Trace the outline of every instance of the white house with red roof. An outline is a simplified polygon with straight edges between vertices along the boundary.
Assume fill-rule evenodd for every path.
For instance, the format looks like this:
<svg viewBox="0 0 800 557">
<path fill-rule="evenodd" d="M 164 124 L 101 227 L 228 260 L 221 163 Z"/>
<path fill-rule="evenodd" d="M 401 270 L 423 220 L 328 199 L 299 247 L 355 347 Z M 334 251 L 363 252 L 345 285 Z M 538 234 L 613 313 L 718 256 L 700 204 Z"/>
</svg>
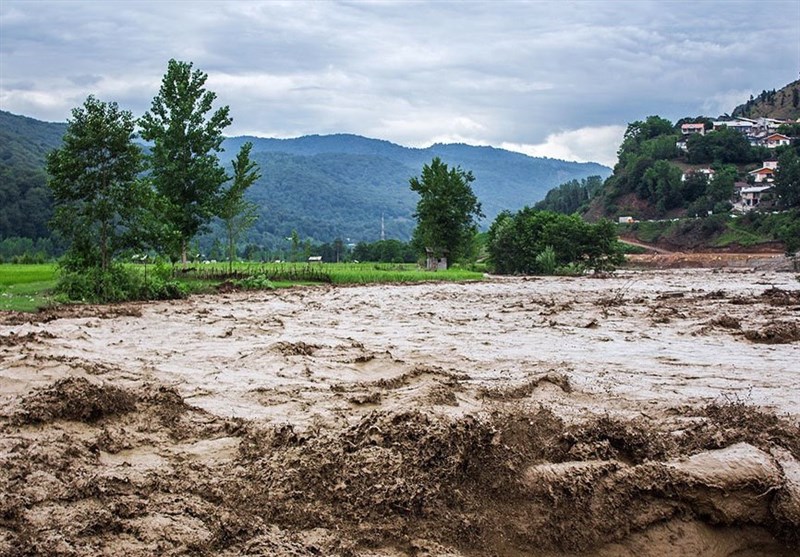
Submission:
<svg viewBox="0 0 800 557">
<path fill-rule="evenodd" d="M 774 179 L 775 168 L 763 167 L 756 170 L 747 173 L 754 178 L 754 182 L 757 183 L 772 182 Z"/>
<path fill-rule="evenodd" d="M 761 142 L 765 147 L 770 148 L 774 148 L 785 145 L 790 145 L 791 140 L 788 136 L 778 133 L 773 133 L 763 138 Z"/>
<path fill-rule="evenodd" d="M 681 125 L 681 131 L 684 136 L 696 134 L 705 135 L 705 125 L 702 123 L 685 123 Z"/>
</svg>

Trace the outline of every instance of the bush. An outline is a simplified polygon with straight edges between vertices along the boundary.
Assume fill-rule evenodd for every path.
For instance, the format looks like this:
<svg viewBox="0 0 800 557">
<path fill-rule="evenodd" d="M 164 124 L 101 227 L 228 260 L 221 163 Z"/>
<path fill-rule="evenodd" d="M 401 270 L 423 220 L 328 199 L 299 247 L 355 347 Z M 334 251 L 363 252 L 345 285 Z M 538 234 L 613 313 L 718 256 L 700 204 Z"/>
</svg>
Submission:
<svg viewBox="0 0 800 557">
<path fill-rule="evenodd" d="M 503 211 L 489 228 L 487 248 L 496 273 L 503 274 L 552 274 L 560 267 L 569 269 L 572 264 L 599 271 L 612 270 L 625 260 L 618 248 L 616 226 L 605 219 L 596 224 L 588 224 L 576 215 L 566 215 L 545 211 L 538 211 L 527 207 L 515 214 Z"/>
<path fill-rule="evenodd" d="M 121 265 L 114 265 L 105 271 L 96 267 L 80 270 L 76 270 L 62 265 L 55 293 L 68 300 L 92 303 L 103 303 L 142 300 L 159 300 L 184 298 L 187 294 L 186 287 L 174 280 L 166 279 L 159 273 L 154 273 L 146 279 L 135 269 L 129 269 Z"/>
<path fill-rule="evenodd" d="M 247 290 L 271 290 L 275 289 L 275 285 L 271 282 L 267 276 L 263 274 L 253 275 L 233 282 L 234 286 Z"/>
<path fill-rule="evenodd" d="M 548 245 L 543 251 L 538 254 L 535 258 L 537 269 L 540 273 L 547 275 L 551 275 L 555 273 L 556 269 L 556 255 L 552 246 Z"/>
</svg>

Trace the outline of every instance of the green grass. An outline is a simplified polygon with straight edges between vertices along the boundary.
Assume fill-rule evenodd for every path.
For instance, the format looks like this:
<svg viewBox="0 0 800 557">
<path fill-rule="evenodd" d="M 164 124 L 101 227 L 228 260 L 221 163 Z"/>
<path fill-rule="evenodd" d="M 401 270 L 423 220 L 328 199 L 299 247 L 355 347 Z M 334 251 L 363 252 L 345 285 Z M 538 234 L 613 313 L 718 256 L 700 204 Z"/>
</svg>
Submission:
<svg viewBox="0 0 800 557">
<path fill-rule="evenodd" d="M 716 247 L 725 247 L 733 244 L 737 244 L 743 246 L 751 246 L 763 243 L 768 242 L 772 239 L 766 236 L 750 231 L 736 228 L 728 224 L 727 229 L 712 243 Z"/>
<path fill-rule="evenodd" d="M 247 277 L 263 277 L 269 280 L 275 288 L 280 288 L 319 283 L 340 284 L 414 283 L 438 281 L 474 281 L 483 279 L 482 273 L 455 268 L 433 272 L 421 270 L 415 264 L 333 263 L 310 264 L 302 263 L 260 263 L 240 262 L 233 265 L 233 274 L 228 274 L 228 264 L 196 264 L 185 269 L 178 264 L 174 269 L 175 279 L 185 285 L 189 293 L 202 293 L 215 292 L 218 285 L 223 282 L 240 280 Z M 2 264 L 0 268 L 0 310 L 31 311 L 53 304 L 51 293 L 56 284 L 57 264 L 32 265 Z M 144 274 L 144 266 L 136 265 L 138 271 Z M 156 272 L 152 266 L 148 266 L 148 274 Z"/>
<path fill-rule="evenodd" d="M 184 272 L 177 268 L 178 280 L 220 281 L 229 278 L 243 278 L 249 276 L 263 276 L 275 283 L 319 283 L 346 284 L 395 283 L 442 281 L 462 281 L 479 280 L 483 278 L 482 273 L 455 268 L 433 272 L 421 270 L 414 264 L 339 263 L 250 263 L 244 262 L 233 265 L 233 275 L 228 275 L 228 264 L 195 265 L 192 270 Z"/>
<path fill-rule="evenodd" d="M 52 304 L 50 293 L 56 282 L 56 264 L 21 265 L 13 264 L 0 264 L 0 310 L 25 311 L 34 311 L 40 308 Z"/>
</svg>

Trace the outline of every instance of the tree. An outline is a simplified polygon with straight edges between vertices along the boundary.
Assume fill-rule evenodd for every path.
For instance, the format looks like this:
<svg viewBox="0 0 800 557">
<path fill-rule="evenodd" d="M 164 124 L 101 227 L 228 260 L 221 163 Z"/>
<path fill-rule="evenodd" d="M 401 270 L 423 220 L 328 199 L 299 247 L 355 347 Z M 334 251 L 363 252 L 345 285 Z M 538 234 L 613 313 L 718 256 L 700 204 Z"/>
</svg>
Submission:
<svg viewBox="0 0 800 557">
<path fill-rule="evenodd" d="M 61 147 L 48 154 L 46 166 L 56 208 L 51 226 L 70 242 L 65 263 L 69 270 L 78 271 L 94 267 L 103 271 L 97 276 L 102 278 L 112 265 L 113 257 L 123 248 L 137 245 L 148 199 L 148 188 L 136 177 L 143 168 L 143 158 L 140 148 L 133 142 L 135 122 L 130 112 L 120 110 L 116 103 L 105 103 L 89 95 L 82 107 L 74 108 Z M 102 297 L 103 284 L 97 284 L 97 288 Z"/>
<path fill-rule="evenodd" d="M 662 212 L 671 209 L 680 205 L 682 201 L 681 196 L 681 172 L 678 167 L 664 160 L 657 160 L 653 165 L 645 171 L 642 181 L 642 197 L 656 203 L 658 210 Z"/>
<path fill-rule="evenodd" d="M 585 222 L 578 215 L 567 215 L 525 207 L 515 214 L 504 212 L 497 217 L 489 229 L 487 247 L 495 272 L 502 274 L 544 274 L 572 265 L 600 270 L 610 270 L 622 262 L 622 257 L 617 248 L 617 235 L 615 225 L 606 219 L 594 225 Z"/>
<path fill-rule="evenodd" d="M 724 126 L 720 129 L 703 135 L 697 134 L 690 136 L 687 141 L 688 153 L 687 158 L 689 163 L 698 164 L 717 162 L 718 163 L 735 163 L 742 164 L 756 161 L 760 159 L 760 153 L 752 148 L 746 136 L 735 129 Z"/>
<path fill-rule="evenodd" d="M 414 215 L 417 221 L 417 226 L 414 232 L 414 243 L 431 251 L 435 257 L 448 257 L 448 264 L 469 253 L 477 228 L 477 220 L 483 217 L 481 206 L 469 185 L 475 180 L 471 171 L 463 171 L 460 167 L 450 168 L 436 156 L 429 165 L 424 165 L 420 177 L 410 178 L 410 188 L 420 195 Z"/>
<path fill-rule="evenodd" d="M 232 264 L 235 257 L 235 241 L 242 232 L 250 227 L 257 219 L 257 205 L 244 199 L 244 194 L 249 187 L 261 177 L 256 163 L 250 160 L 250 154 L 252 147 L 252 143 L 248 142 L 242 145 L 236 158 L 233 162 L 233 181 L 230 187 L 221 193 L 218 205 L 217 216 L 223 221 L 226 231 L 228 246 L 229 274 L 232 270 Z"/>
<path fill-rule="evenodd" d="M 778 158 L 778 167 L 775 173 L 774 189 L 778 199 L 779 206 L 783 208 L 800 208 L 800 157 L 795 150 L 787 150 Z"/>
<path fill-rule="evenodd" d="M 228 179 L 217 157 L 223 139 L 222 130 L 231 123 L 228 106 L 222 107 L 210 114 L 216 94 L 203 88 L 208 75 L 198 70 L 192 71 L 192 63 L 180 62 L 173 59 L 169 63 L 159 93 L 153 100 L 151 108 L 139 121 L 142 138 L 154 142 L 149 158 L 152 179 L 156 189 L 164 201 L 164 219 L 174 230 L 178 245 L 169 247 L 180 251 L 182 261 L 186 263 L 186 249 L 189 242 L 205 226 L 216 212 L 221 185 Z"/>
</svg>

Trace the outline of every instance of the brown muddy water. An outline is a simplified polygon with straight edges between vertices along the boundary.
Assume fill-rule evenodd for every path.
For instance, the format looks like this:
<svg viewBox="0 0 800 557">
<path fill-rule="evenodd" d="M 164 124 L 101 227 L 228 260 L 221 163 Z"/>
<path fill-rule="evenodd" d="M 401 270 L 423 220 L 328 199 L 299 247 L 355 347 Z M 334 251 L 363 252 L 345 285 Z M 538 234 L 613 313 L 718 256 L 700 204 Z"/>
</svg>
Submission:
<svg viewBox="0 0 800 557">
<path fill-rule="evenodd" d="M 800 284 L 793 274 L 745 269 L 622 271 L 605 278 L 490 279 L 478 284 L 304 288 L 275 292 L 220 294 L 176 302 L 67 309 L 33 315 L 0 315 L 0 555 L 184 555 L 501 556 L 518 557 L 695 555 L 712 556 L 797 555 L 800 550 Z"/>
</svg>

